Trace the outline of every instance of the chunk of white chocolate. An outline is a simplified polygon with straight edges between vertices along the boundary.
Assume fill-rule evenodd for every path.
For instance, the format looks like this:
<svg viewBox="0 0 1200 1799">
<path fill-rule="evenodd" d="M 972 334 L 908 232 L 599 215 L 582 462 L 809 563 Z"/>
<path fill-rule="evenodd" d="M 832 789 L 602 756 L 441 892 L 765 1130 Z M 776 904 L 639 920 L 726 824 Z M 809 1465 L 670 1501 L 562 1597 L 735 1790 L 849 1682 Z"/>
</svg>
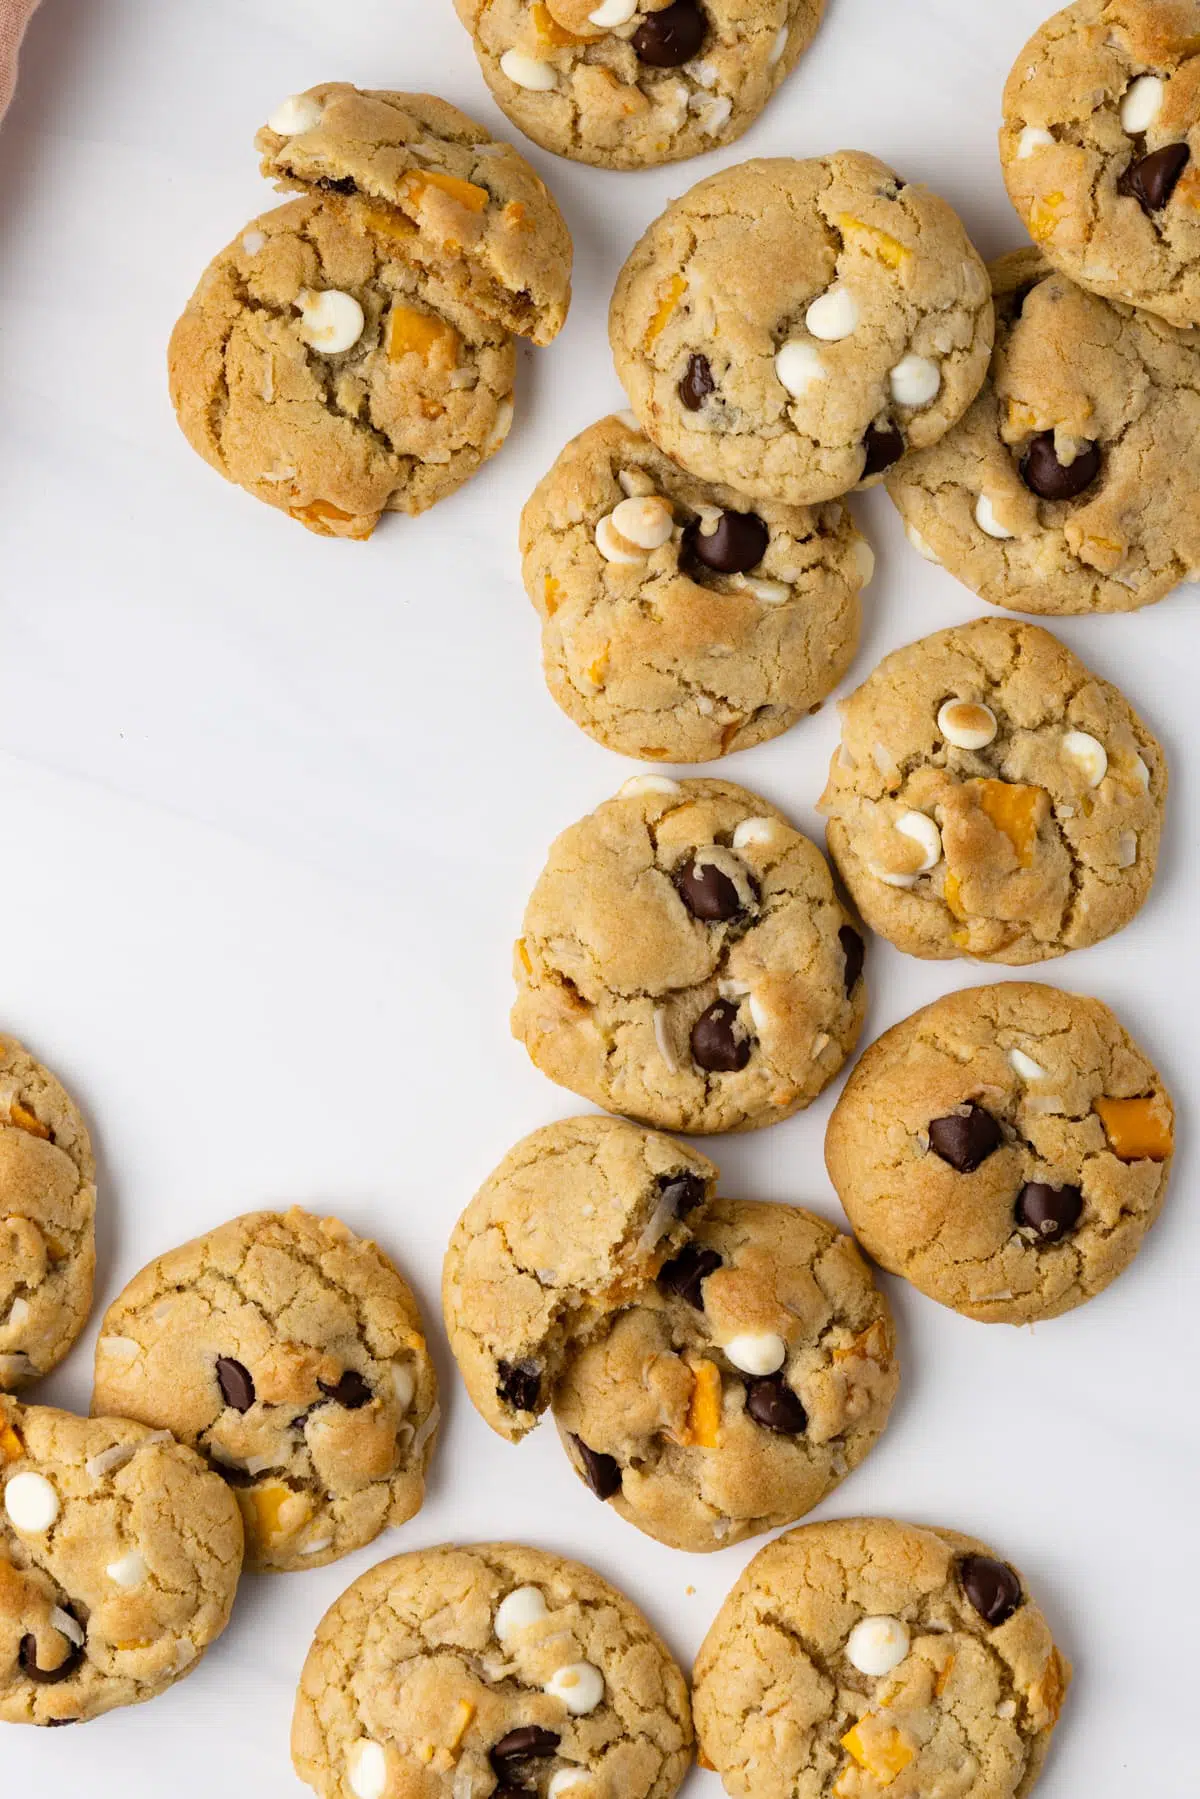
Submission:
<svg viewBox="0 0 1200 1799">
<path fill-rule="evenodd" d="M 872 1616 L 863 1619 L 854 1627 L 846 1641 L 845 1651 L 847 1658 L 858 1671 L 874 1678 L 879 1678 L 893 1671 L 909 1655 L 910 1633 L 904 1622 L 892 1616 Z"/>
</svg>

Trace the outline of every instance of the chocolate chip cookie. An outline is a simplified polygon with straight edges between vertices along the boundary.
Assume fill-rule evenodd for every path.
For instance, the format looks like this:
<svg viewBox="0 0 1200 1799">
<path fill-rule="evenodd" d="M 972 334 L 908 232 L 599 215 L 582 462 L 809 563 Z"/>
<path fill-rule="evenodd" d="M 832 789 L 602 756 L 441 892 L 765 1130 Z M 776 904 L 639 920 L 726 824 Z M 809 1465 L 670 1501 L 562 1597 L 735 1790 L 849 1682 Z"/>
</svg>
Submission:
<svg viewBox="0 0 1200 1799">
<path fill-rule="evenodd" d="M 731 0 L 531 0 L 455 0 L 458 14 L 471 34 L 481 69 L 498 105 L 525 134 L 551 152 L 607 168 L 630 169 L 679 160 L 731 143 L 746 130 L 809 46 L 824 11 L 825 0 L 761 0 L 753 7 Z"/>
<path fill-rule="evenodd" d="M 242 1562 L 243 1534 L 238 1507 L 227 1486 L 192 1452 L 162 1432 L 117 1418 L 82 1419 L 47 1407 L 26 1407 L 0 1395 L 0 1720 L 52 1727 L 72 1723 L 151 1698 L 191 1671 L 228 1622 Z"/>
<path fill-rule="evenodd" d="M 1072 1675 L 1018 1570 L 979 1541 L 950 1530 L 861 1518 L 801 1526 L 763 1548 L 737 1580 L 703 1643 L 695 1666 L 694 1703 L 701 1753 L 736 1799 L 828 1799 L 871 1799 L 886 1789 L 889 1799 L 917 1799 L 934 1794 L 975 1799 L 1020 1799 L 1034 1787 Z"/>
<path fill-rule="evenodd" d="M 1123 611 L 1149 604 L 1200 572 L 1200 510 L 1194 500 L 1200 481 L 1200 336 L 1090 294 L 1050 268 L 1040 252 L 1031 249 L 1004 257 L 991 267 L 998 335 L 989 380 L 965 417 L 934 447 L 906 458 L 888 479 L 888 490 L 916 547 L 990 602 L 1024 612 L 1054 614 Z"/>
<path fill-rule="evenodd" d="M 1176 326 L 1200 325 L 1200 32 L 1194 0 L 1079 0 L 1044 23 L 1021 52 L 1005 87 L 1001 158 L 1010 197 L 1031 235 L 1057 268 L 1087 289 L 1157 314 Z"/>
<path fill-rule="evenodd" d="M 843 734 L 819 808 L 827 815 L 829 852 L 865 920 L 900 949 L 925 958 L 968 957 L 1013 965 L 1029 964 L 1098 942 L 1126 925 L 1144 903 L 1153 881 L 1167 787 L 1164 751 L 1118 690 L 1092 674 L 1064 645 L 1038 626 L 991 618 L 945 630 L 892 653 L 841 706 Z"/>
<path fill-rule="evenodd" d="M 83 1327 L 91 1305 L 95 1260 L 95 1167 L 89 1136 L 81 1114 L 58 1080 L 12 1037 L 0 1035 L 0 1391 L 17 1391 L 60 1363 Z"/>
<path fill-rule="evenodd" d="M 767 740 L 819 706 L 845 674 L 857 646 L 861 590 L 873 572 L 874 556 L 840 501 L 808 509 L 757 501 L 688 476 L 648 440 L 630 413 L 601 420 L 570 442 L 523 509 L 520 537 L 525 586 L 541 617 L 544 672 L 554 698 L 573 721 L 608 747 L 637 759 L 697 763 Z"/>
<path fill-rule="evenodd" d="M 528 905 L 513 964 L 518 990 L 511 1026 L 537 1065 L 551 1078 L 607 1108 L 658 1126 L 703 1133 L 754 1128 L 785 1118 L 810 1103 L 836 1074 L 857 1038 L 865 1008 L 862 939 L 836 895 L 821 853 L 765 801 L 728 782 L 640 775 L 556 840 Z"/>
<path fill-rule="evenodd" d="M 1162 1207 L 1173 1150 L 1173 1107 L 1158 1072 L 1105 1005 L 1048 986 L 1017 982 L 968 990 L 942 998 L 886 1032 L 861 1057 L 832 1115 L 826 1137 L 826 1165 L 858 1238 L 876 1260 L 940 1302 L 977 1320 L 1023 1324 L 1058 1316 L 1097 1295 L 1129 1265 Z"/>
<path fill-rule="evenodd" d="M 293 1210 L 248 1214 L 156 1259 L 133 1280 L 108 1310 L 97 1346 L 93 1407 L 167 1428 L 200 1451 L 233 1488 L 245 1519 L 248 1566 L 273 1571 L 321 1566 L 372 1540 L 383 1529 L 409 1520 L 420 1507 L 438 1419 L 436 1380 L 413 1295 L 395 1267 L 373 1242 L 357 1237 L 338 1221 Z"/>
<path fill-rule="evenodd" d="M 428 1799 L 527 1794 L 556 1799 L 571 1791 L 601 1799 L 671 1799 L 690 1765 L 693 1735 L 686 1683 L 664 1644 L 630 1601 L 587 1567 L 541 1550 L 507 1543 L 428 1549 L 387 1561 L 365 1572 L 333 1605 L 320 1625 L 302 1671 L 293 1724 L 292 1751 L 297 1774 L 324 1799 L 390 1799 L 419 1792 Z"/>
<path fill-rule="evenodd" d="M 596 1330 L 609 1313 L 654 1278 L 663 1262 L 681 1253 L 714 1188 L 717 1171 L 707 1158 L 667 1137 L 612 1118 L 590 1115 L 557 1122 L 532 1133 L 510 1150 L 455 1224 L 443 1270 L 443 1306 L 450 1343 L 472 1403 L 493 1429 L 513 1442 L 525 1435 L 548 1406 L 556 1383 L 577 1339 Z"/>
<path fill-rule="evenodd" d="M 794 1521 L 809 1511 L 865 1457 L 885 1425 L 899 1380 L 891 1314 L 853 1240 L 812 1214 L 787 1206 L 720 1199 L 698 1218 L 690 1241 L 661 1268 L 657 1280 L 610 1317 L 571 1358 L 554 1392 L 554 1416 L 574 1467 L 593 1492 L 646 1534 L 679 1549 L 709 1551 Z"/>
<path fill-rule="evenodd" d="M 807 161 L 760 158 L 716 173 L 673 202 L 637 243 L 618 278 L 608 321 L 614 355 L 633 410 L 655 444 L 692 474 L 754 496 L 794 505 L 816 504 L 876 480 L 907 451 L 935 444 L 967 409 L 985 379 L 993 337 L 993 308 L 986 270 L 954 211 L 932 192 L 906 183 L 873 156 L 844 152 Z"/>
</svg>

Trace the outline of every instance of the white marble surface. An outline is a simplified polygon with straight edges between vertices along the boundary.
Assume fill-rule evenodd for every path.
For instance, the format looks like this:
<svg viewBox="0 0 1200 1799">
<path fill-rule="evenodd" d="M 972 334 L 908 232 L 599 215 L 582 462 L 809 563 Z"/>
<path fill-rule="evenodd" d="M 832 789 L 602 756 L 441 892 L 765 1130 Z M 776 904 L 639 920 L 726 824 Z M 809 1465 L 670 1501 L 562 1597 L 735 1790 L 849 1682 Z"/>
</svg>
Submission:
<svg viewBox="0 0 1200 1799">
<path fill-rule="evenodd" d="M 602 323 L 618 264 L 645 221 L 717 160 L 633 177 L 586 170 L 531 152 L 562 200 L 577 241 L 576 304 L 552 350 L 522 353 L 518 423 L 501 458 L 423 520 L 389 519 L 366 547 L 318 540 L 219 481 L 183 443 L 166 400 L 163 360 L 169 328 L 207 258 L 271 198 L 256 172 L 252 132 L 279 96 L 324 78 L 434 90 L 499 124 L 448 0 L 45 0 L 27 44 L 21 87 L 0 143 L 0 1019 L 56 1066 L 87 1107 L 101 1154 L 101 1302 L 155 1252 L 240 1210 L 279 1200 L 335 1208 L 393 1250 L 418 1286 L 439 1350 L 449 1415 L 426 1509 L 409 1527 L 337 1567 L 245 1583 L 229 1633 L 196 1674 L 150 1706 L 61 1734 L 3 1730 L 4 1791 L 130 1799 L 299 1794 L 286 1752 L 292 1691 L 311 1629 L 350 1577 L 386 1553 L 454 1537 L 521 1536 L 588 1558 L 638 1599 L 686 1661 L 752 1545 L 701 1560 L 655 1547 L 594 1501 L 568 1471 L 549 1428 L 517 1451 L 489 1435 L 456 1387 L 436 1319 L 440 1254 L 456 1212 L 512 1140 L 574 1104 L 533 1070 L 507 1033 L 510 943 L 549 837 L 618 785 L 628 767 L 577 733 L 546 697 L 514 546 L 518 507 L 566 437 L 619 400 Z M 1147 712 L 1173 755 L 1174 796 L 1159 884 L 1147 910 L 1122 937 L 1047 971 L 1065 986 L 1106 997 L 1158 1058 L 1180 1101 L 1183 1147 L 1165 1217 L 1133 1271 L 1086 1311 L 1035 1332 L 976 1326 L 897 1288 L 906 1384 L 889 1436 L 825 1512 L 876 1511 L 955 1524 L 992 1540 L 1025 1567 L 1079 1673 L 1042 1793 L 1049 1799 L 1194 1795 L 1198 1220 L 1192 1096 L 1198 1052 L 1195 589 L 1135 617 L 1067 622 L 1061 634 Z M 863 145 L 948 195 L 989 255 L 1017 241 L 993 145 L 1002 79 L 1044 0 L 833 0 L 818 45 L 736 155 Z M 984 609 L 909 550 L 884 497 L 860 506 L 880 558 L 856 678 L 891 646 Z M 730 1193 L 805 1201 L 837 1219 L 820 1152 L 828 1101 L 774 1131 L 714 1146 Z M 727 767 L 809 826 L 837 726 L 833 709 Z M 872 1033 L 980 971 L 915 963 L 880 945 L 870 959 Z M 41 1396 L 85 1407 L 94 1327 Z"/>
</svg>

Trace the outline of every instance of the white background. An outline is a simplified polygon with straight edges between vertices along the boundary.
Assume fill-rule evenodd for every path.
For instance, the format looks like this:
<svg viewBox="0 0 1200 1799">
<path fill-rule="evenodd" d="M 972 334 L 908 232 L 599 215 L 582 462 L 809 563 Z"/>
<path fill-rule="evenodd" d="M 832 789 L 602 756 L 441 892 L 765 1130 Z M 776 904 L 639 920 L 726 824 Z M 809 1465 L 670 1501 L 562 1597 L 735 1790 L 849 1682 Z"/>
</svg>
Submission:
<svg viewBox="0 0 1200 1799">
<path fill-rule="evenodd" d="M 568 1469 L 551 1426 L 516 1450 L 488 1433 L 455 1381 L 437 1313 L 441 1252 L 456 1214 L 511 1142 L 579 1105 L 536 1072 L 507 1032 L 510 946 L 549 839 L 619 785 L 629 767 L 575 730 L 547 697 L 515 546 L 518 508 L 568 437 L 620 401 L 603 328 L 608 295 L 625 252 L 665 201 L 722 160 L 862 146 L 949 197 L 988 256 L 1020 240 L 999 176 L 994 136 L 1004 75 L 1049 0 L 833 0 L 816 46 L 742 145 L 703 162 L 634 175 L 587 170 L 523 146 L 556 190 L 576 239 L 575 307 L 551 350 L 521 352 L 517 423 L 506 450 L 469 485 L 419 521 L 388 517 L 368 545 L 320 540 L 224 483 L 186 447 L 167 402 L 163 356 L 170 327 L 209 257 L 273 199 L 257 174 L 252 133 L 281 96 L 325 78 L 440 92 L 507 136 L 447 0 L 44 0 L 26 46 L 18 98 L 0 137 L 0 1021 L 54 1066 L 86 1108 L 100 1156 L 100 1272 L 93 1327 L 39 1397 L 85 1409 L 99 1309 L 150 1256 L 246 1208 L 291 1201 L 334 1210 L 392 1250 L 420 1293 L 439 1359 L 448 1415 L 425 1510 L 407 1527 L 332 1568 L 245 1581 L 229 1631 L 196 1674 L 150 1705 L 63 1733 L 4 1728 L 0 1758 L 5 1791 L 118 1799 L 299 1796 L 287 1754 L 292 1692 L 313 1626 L 353 1575 L 401 1547 L 511 1535 L 584 1557 L 637 1598 L 686 1664 L 753 1544 L 699 1559 L 655 1546 L 594 1500 Z M 1085 1310 L 1032 1332 L 968 1323 L 893 1282 L 906 1380 L 887 1438 L 819 1515 L 874 1511 L 953 1525 L 986 1537 L 1023 1567 L 1079 1673 L 1043 1786 L 1044 1799 L 1180 1799 L 1196 1792 L 1197 1224 L 1191 1093 L 1198 1050 L 1195 588 L 1136 616 L 1064 622 L 1061 635 L 1101 673 L 1117 679 L 1165 740 L 1174 771 L 1170 818 L 1155 896 L 1121 937 L 1042 971 L 1065 986 L 1105 997 L 1159 1062 L 1179 1104 L 1182 1148 L 1164 1218 L 1131 1273 Z M 884 495 L 858 509 L 879 555 L 855 680 L 893 646 L 986 609 L 909 549 Z M 711 1142 L 730 1194 L 803 1202 L 840 1221 L 820 1153 L 831 1094 L 804 1116 L 753 1137 Z M 731 758 L 722 771 L 769 796 L 809 831 L 837 728 L 833 706 L 774 744 Z M 988 975 L 968 965 L 922 965 L 877 942 L 869 959 L 871 1036 L 921 1003 Z"/>
</svg>

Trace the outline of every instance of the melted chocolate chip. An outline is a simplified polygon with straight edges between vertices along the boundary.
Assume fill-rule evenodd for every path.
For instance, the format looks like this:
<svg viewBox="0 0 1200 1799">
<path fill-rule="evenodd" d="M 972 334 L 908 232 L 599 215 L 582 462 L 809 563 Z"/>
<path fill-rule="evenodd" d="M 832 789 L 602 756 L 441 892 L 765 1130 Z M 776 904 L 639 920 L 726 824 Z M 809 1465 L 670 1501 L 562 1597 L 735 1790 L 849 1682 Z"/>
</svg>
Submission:
<svg viewBox="0 0 1200 1799">
<path fill-rule="evenodd" d="M 18 1649 L 18 1662 L 21 1670 L 30 1680 L 38 1684 L 55 1684 L 69 1678 L 84 1659 L 84 1647 L 65 1639 L 68 1643 L 68 1653 L 60 1664 L 52 1669 L 45 1669 L 39 1666 L 37 1660 L 37 1638 L 31 1633 L 21 1637 Z M 75 1617 L 69 1607 L 64 1607 L 70 1616 Z"/>
<path fill-rule="evenodd" d="M 42 1727 L 47 1729 L 67 1726 L 81 1721 L 76 1718 L 52 1718 L 44 1720 Z"/>
<path fill-rule="evenodd" d="M 882 427 L 870 426 L 864 438 L 865 462 L 860 479 L 864 480 L 882 472 L 897 462 L 904 455 L 905 445 L 903 435 L 896 426 L 889 424 Z"/>
<path fill-rule="evenodd" d="M 318 178 L 310 184 L 323 191 L 331 192 L 343 195 L 352 195 L 358 191 L 357 184 L 353 177 L 347 176 L 342 178 L 324 177 Z"/>
<path fill-rule="evenodd" d="M 612 1456 L 592 1449 L 577 1435 L 573 1434 L 572 1439 L 580 1459 L 585 1480 L 595 1495 L 604 1502 L 620 1491 L 622 1479 L 620 1466 Z"/>
<path fill-rule="evenodd" d="M 362 1376 L 355 1370 L 345 1370 L 334 1385 L 318 1381 L 318 1388 L 329 1398 L 346 1409 L 357 1410 L 368 1404 L 372 1397 L 371 1388 Z"/>
<path fill-rule="evenodd" d="M 723 511 L 715 529 L 707 534 L 701 529 L 698 521 L 689 527 L 685 537 L 685 551 L 704 567 L 724 574 L 747 573 L 759 564 L 766 552 L 770 537 L 769 528 L 757 514 L 750 512 Z"/>
<path fill-rule="evenodd" d="M 541 1372 L 537 1364 L 527 1361 L 514 1364 L 500 1358 L 497 1364 L 499 1378 L 496 1389 L 498 1398 L 504 1403 L 520 1411 L 533 1411 L 537 1406 L 541 1385 Z"/>
<path fill-rule="evenodd" d="M 752 1379 L 746 1386 L 746 1409 L 750 1416 L 761 1426 L 778 1434 L 793 1436 L 802 1434 L 807 1429 L 808 1417 L 802 1402 L 780 1374 Z"/>
<path fill-rule="evenodd" d="M 698 411 L 702 407 L 704 399 L 716 389 L 708 359 L 703 354 L 695 353 L 690 357 L 686 373 L 678 384 L 677 390 L 682 404 L 690 411 Z"/>
<path fill-rule="evenodd" d="M 1028 1182 L 1022 1188 L 1017 1199 L 1015 1213 L 1018 1225 L 1036 1233 L 1039 1243 L 1047 1245 L 1060 1241 L 1076 1228 L 1083 1210 L 1083 1196 L 1080 1187 L 1068 1184 L 1058 1187 L 1042 1182 Z"/>
<path fill-rule="evenodd" d="M 520 1774 L 525 1761 L 553 1756 L 562 1739 L 554 1732 L 534 1724 L 515 1728 L 502 1737 L 491 1749 L 489 1758 L 494 1770 L 502 1780 L 521 1787 Z"/>
<path fill-rule="evenodd" d="M 244 1489 L 254 1486 L 260 1477 L 251 1474 L 244 1468 L 235 1466 L 219 1459 L 206 1449 L 200 1450 L 210 1468 L 232 1487 Z"/>
<path fill-rule="evenodd" d="M 661 1195 L 672 1207 L 677 1217 L 685 1217 L 705 1200 L 706 1194 L 705 1182 L 695 1172 L 686 1171 L 678 1174 L 659 1176 L 659 1187 Z"/>
<path fill-rule="evenodd" d="M 1118 179 L 1117 190 L 1122 196 L 1135 198 L 1147 216 L 1151 216 L 1167 205 L 1190 158 L 1190 149 L 1187 143 L 1180 142 L 1166 146 L 1133 162 Z"/>
<path fill-rule="evenodd" d="M 958 1564 L 959 1577 L 967 1599 L 989 1626 L 998 1627 L 1013 1615 L 1022 1602 L 1021 1585 L 1015 1571 L 1006 1564 L 986 1555 L 970 1554 L 961 1557 Z"/>
<path fill-rule="evenodd" d="M 838 934 L 844 957 L 844 984 L 847 997 L 852 994 L 862 975 L 865 956 L 865 944 L 860 934 L 850 926 L 841 926 Z"/>
<path fill-rule="evenodd" d="M 682 1299 L 699 1311 L 704 1311 L 702 1287 L 704 1280 L 723 1265 L 722 1258 L 716 1251 L 693 1242 L 688 1244 L 676 1257 L 663 1265 L 658 1276 L 658 1284 L 661 1289 Z"/>
<path fill-rule="evenodd" d="M 1061 463 L 1056 454 L 1054 432 L 1047 431 L 1033 438 L 1019 464 L 1022 481 L 1038 497 L 1051 501 L 1063 501 L 1077 498 L 1095 481 L 1101 470 L 1102 456 L 1095 443 L 1086 443 L 1069 466 Z"/>
<path fill-rule="evenodd" d="M 217 1358 L 216 1367 L 217 1380 L 225 1404 L 240 1413 L 246 1413 L 255 1403 L 255 1387 L 250 1372 L 238 1360 L 222 1356 Z"/>
<path fill-rule="evenodd" d="M 734 881 L 711 861 L 699 861 L 691 855 L 676 872 L 675 883 L 685 905 L 694 917 L 705 922 L 723 922 L 739 916 L 743 910 L 743 904 Z"/>
<path fill-rule="evenodd" d="M 972 1102 L 965 1114 L 957 1113 L 933 1120 L 928 1127 L 930 1146 L 939 1157 L 960 1173 L 972 1173 L 1003 1143 L 1003 1133 L 997 1120 L 982 1107 Z"/>
<path fill-rule="evenodd" d="M 737 1032 L 738 1007 L 728 1000 L 717 1000 L 704 1011 L 693 1026 L 690 1035 L 690 1046 L 693 1059 L 699 1067 L 709 1072 L 735 1072 L 744 1068 L 750 1059 L 751 1047 L 750 1038 Z"/>
<path fill-rule="evenodd" d="M 634 52 L 642 63 L 659 68 L 674 68 L 688 62 L 698 51 L 707 33 L 707 20 L 702 10 L 691 0 L 675 0 L 674 4 L 647 16 L 632 37 Z"/>
</svg>

